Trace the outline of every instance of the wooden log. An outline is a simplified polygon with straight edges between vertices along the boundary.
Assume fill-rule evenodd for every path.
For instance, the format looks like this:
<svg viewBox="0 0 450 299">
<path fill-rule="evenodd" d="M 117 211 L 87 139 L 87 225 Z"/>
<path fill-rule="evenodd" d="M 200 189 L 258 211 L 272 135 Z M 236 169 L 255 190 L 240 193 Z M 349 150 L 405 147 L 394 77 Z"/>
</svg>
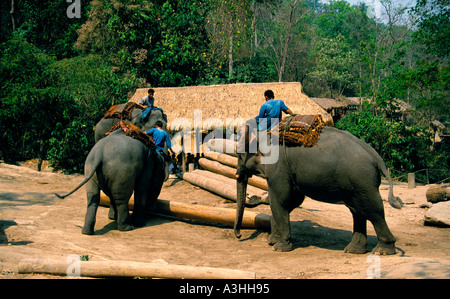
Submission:
<svg viewBox="0 0 450 299">
<path fill-rule="evenodd" d="M 235 189 L 236 189 L 236 179 L 230 178 L 217 173 L 212 172 L 210 171 L 197 169 L 193 172 L 196 174 L 219 181 L 231 186 Z M 268 191 L 258 188 L 254 186 L 248 185 L 247 188 L 247 197 L 251 198 L 251 197 L 255 196 L 261 198 L 268 194 Z M 236 197 L 231 200 L 236 201 Z"/>
<path fill-rule="evenodd" d="M 178 176 L 184 180 L 192 184 L 202 188 L 227 199 L 231 200 L 236 202 L 237 194 L 236 182 L 226 177 L 220 176 L 223 178 L 213 177 L 214 173 L 208 172 L 212 175 L 208 175 L 207 172 L 202 172 L 197 170 L 193 172 L 179 174 Z M 261 203 L 262 192 L 253 193 L 254 190 L 250 188 L 248 191 L 246 199 L 246 205 L 251 206 L 257 205 Z M 224 178 L 231 181 L 224 182 Z"/>
<path fill-rule="evenodd" d="M 226 153 L 233 156 L 237 156 L 236 151 L 237 142 L 233 140 L 225 139 L 213 139 L 208 141 L 205 147 L 210 149 L 210 150 L 215 152 Z"/>
<path fill-rule="evenodd" d="M 205 169 L 225 176 L 236 180 L 236 169 L 222 164 L 218 162 L 206 159 L 207 158 L 200 158 L 198 162 L 201 167 Z M 268 187 L 266 179 L 257 176 L 253 176 L 248 180 L 248 184 L 259 188 L 267 191 Z"/>
<path fill-rule="evenodd" d="M 236 214 L 235 209 L 213 207 L 201 205 L 188 204 L 158 199 L 157 201 L 156 210 L 152 213 L 159 215 L 159 214 L 172 216 L 187 219 L 221 224 L 233 226 Z M 243 228 L 253 228 L 270 229 L 270 222 L 271 216 L 266 214 L 245 210 L 242 225 Z M 110 199 L 101 191 L 100 201 L 100 205 L 109 207 L 110 203 Z M 132 196 L 129 203 L 129 207 L 132 211 L 134 207 L 134 197 Z"/>
<path fill-rule="evenodd" d="M 435 203 L 450 200 L 450 184 L 442 184 L 444 185 L 433 186 L 428 189 L 426 193 L 426 197 L 428 202 Z"/>
<path fill-rule="evenodd" d="M 238 161 L 237 157 L 234 157 L 227 154 L 215 152 L 205 152 L 204 155 L 207 158 L 214 160 L 230 167 L 237 168 L 237 165 Z"/>
<path fill-rule="evenodd" d="M 167 265 L 156 263 L 147 263 L 127 261 L 87 261 L 43 259 L 24 259 L 19 264 L 18 270 L 19 274 L 42 273 L 64 276 L 99 277 L 99 278 L 116 277 L 124 277 L 159 278 L 182 279 L 255 279 L 257 275 L 253 272 L 220 268 L 202 267 L 179 265 Z"/>
</svg>

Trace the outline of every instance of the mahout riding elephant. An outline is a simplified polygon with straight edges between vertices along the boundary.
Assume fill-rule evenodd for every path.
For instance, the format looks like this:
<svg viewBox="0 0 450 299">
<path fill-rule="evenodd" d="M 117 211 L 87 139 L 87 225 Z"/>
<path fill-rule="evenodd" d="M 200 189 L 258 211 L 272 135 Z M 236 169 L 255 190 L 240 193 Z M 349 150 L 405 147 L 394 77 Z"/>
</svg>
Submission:
<svg viewBox="0 0 450 299">
<path fill-rule="evenodd" d="M 144 132 L 149 130 L 155 127 L 155 123 L 159 120 L 163 123 L 163 129 L 166 130 L 167 120 L 167 116 L 160 110 L 156 109 L 151 111 L 150 115 L 144 120 L 141 115 L 144 109 L 139 107 L 131 111 L 131 118 L 129 122 L 139 127 Z M 113 118 L 102 118 L 97 124 L 95 128 L 95 143 L 106 136 L 105 134 L 115 125 L 122 119 L 115 117 Z M 128 103 L 118 105 L 118 109 L 123 109 Z"/>
<path fill-rule="evenodd" d="M 338 203 L 343 202 L 350 210 L 353 216 L 353 236 L 351 242 L 345 247 L 345 252 L 362 254 L 367 252 L 367 235 L 366 228 L 368 219 L 373 225 L 378 238 L 378 245 L 372 251 L 378 254 L 396 254 L 395 238 L 390 231 L 385 220 L 383 203 L 379 190 L 381 181 L 380 172 L 388 179 L 390 187 L 388 201 L 392 207 L 400 209 L 403 204 L 399 197 L 394 197 L 392 180 L 382 159 L 373 148 L 348 132 L 331 127 L 324 127 L 317 143 L 311 147 L 299 146 L 287 146 L 280 141 L 278 157 L 275 162 L 263 164 L 264 156 L 259 149 L 253 153 L 248 152 L 238 153 L 237 188 L 237 206 L 234 232 L 237 238 L 241 238 L 240 229 L 243 215 L 248 178 L 255 174 L 261 173 L 266 177 L 272 214 L 271 231 L 268 240 L 276 251 L 288 251 L 292 250 L 289 215 L 292 210 L 300 205 L 306 196 L 316 200 L 331 203 Z M 249 136 L 248 138 L 249 126 L 244 126 L 246 149 L 248 149 Z"/>
<path fill-rule="evenodd" d="M 67 194 L 63 195 L 55 194 L 61 198 L 66 198 L 86 183 L 87 203 L 87 209 L 84 226 L 82 230 L 82 234 L 93 235 L 97 210 L 100 200 L 100 189 L 111 199 L 109 218 L 117 221 L 119 231 L 126 231 L 145 225 L 145 211 L 154 209 L 164 181 L 164 162 L 162 156 L 157 153 L 155 149 L 147 147 L 144 143 L 125 135 L 122 129 L 118 129 L 95 144 L 85 160 L 85 180 L 79 184 L 76 188 Z M 134 210 L 131 218 L 129 214 L 128 202 L 134 190 Z"/>
</svg>

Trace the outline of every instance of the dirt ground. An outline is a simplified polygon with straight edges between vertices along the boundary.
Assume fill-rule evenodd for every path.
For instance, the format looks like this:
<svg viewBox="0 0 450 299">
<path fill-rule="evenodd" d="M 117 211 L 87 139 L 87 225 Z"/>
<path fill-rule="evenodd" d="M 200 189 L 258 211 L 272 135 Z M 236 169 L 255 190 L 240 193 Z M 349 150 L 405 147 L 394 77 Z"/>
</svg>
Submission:
<svg viewBox="0 0 450 299">
<path fill-rule="evenodd" d="M 89 260 L 114 260 L 144 262 L 160 262 L 169 264 L 226 268 L 256 272 L 256 278 L 367 278 L 368 272 L 373 273 L 374 260 L 370 253 L 361 255 L 345 254 L 343 250 L 352 237 L 352 216 L 345 206 L 321 203 L 307 198 L 301 207 L 294 210 L 291 214 L 292 237 L 295 248 L 292 252 L 282 253 L 273 251 L 267 244 L 267 232 L 245 228 L 241 241 L 235 238 L 231 227 L 196 222 L 154 217 L 148 219 L 145 227 L 128 232 L 119 232 L 115 223 L 107 218 L 108 208 L 98 209 L 95 236 L 86 236 L 81 234 L 86 208 L 86 196 L 83 188 L 64 200 L 57 199 L 53 192 L 68 192 L 83 180 L 83 176 L 54 173 L 48 167 L 41 172 L 33 171 L 34 163 L 29 162 L 18 166 L 0 163 L 0 278 L 55 278 L 50 275 L 28 275 L 18 274 L 18 264 L 24 258 L 42 258 L 65 259 L 72 254 L 89 256 Z M 423 219 L 427 209 L 420 206 L 426 202 L 425 194 L 429 186 L 420 186 L 410 190 L 405 183 L 397 183 L 394 187 L 394 193 L 408 203 L 402 210 L 393 209 L 387 202 L 388 185 L 384 182 L 380 187 L 385 206 L 386 221 L 397 240 L 397 254 L 392 256 L 381 256 L 379 260 L 381 278 L 450 278 L 450 258 L 449 229 L 424 226 Z M 160 199 L 222 207 L 234 208 L 235 204 L 172 176 L 163 187 Z M 378 243 L 372 225 L 368 223 L 369 251 Z M 269 205 L 261 205 L 250 210 L 270 214 Z"/>
</svg>

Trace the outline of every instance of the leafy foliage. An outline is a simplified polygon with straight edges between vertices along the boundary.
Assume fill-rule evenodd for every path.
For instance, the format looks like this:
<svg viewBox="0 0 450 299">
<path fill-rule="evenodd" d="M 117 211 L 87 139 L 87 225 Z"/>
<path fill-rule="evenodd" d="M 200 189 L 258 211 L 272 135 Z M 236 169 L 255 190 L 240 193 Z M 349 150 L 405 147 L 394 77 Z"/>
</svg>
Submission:
<svg viewBox="0 0 450 299">
<path fill-rule="evenodd" d="M 403 122 L 396 121 L 388 122 L 383 118 L 375 115 L 373 107 L 367 103 L 364 109 L 347 115 L 335 125 L 337 128 L 348 131 L 373 147 L 380 155 L 384 160 L 388 167 L 402 173 L 415 172 L 424 169 L 447 169 L 448 175 L 448 163 L 450 160 L 450 154 L 447 148 L 442 148 L 432 151 L 431 134 L 427 127 L 415 126 L 409 127 Z"/>
</svg>

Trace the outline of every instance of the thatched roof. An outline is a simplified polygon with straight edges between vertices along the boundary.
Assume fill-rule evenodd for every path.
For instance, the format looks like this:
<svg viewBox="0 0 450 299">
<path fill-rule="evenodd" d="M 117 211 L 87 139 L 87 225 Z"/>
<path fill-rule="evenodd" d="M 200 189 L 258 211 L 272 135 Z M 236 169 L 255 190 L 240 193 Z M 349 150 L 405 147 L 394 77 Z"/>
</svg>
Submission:
<svg viewBox="0 0 450 299">
<path fill-rule="evenodd" d="M 294 113 L 303 114 L 321 114 L 325 120 L 330 121 L 331 116 L 302 92 L 302 85 L 296 81 L 291 83 L 245 83 L 221 85 L 182 87 L 169 87 L 155 88 L 155 106 L 163 109 L 168 117 L 168 128 L 177 131 L 187 126 L 188 122 L 191 128 L 210 129 L 214 127 L 240 127 L 247 119 L 254 118 L 259 112 L 260 107 L 264 102 L 264 92 L 269 89 L 274 91 L 276 99 L 282 99 L 285 103 Z M 148 88 L 140 88 L 129 101 L 139 102 L 141 98 L 147 95 Z M 194 120 L 194 113 L 197 118 Z"/>
<path fill-rule="evenodd" d="M 336 99 L 326 98 L 311 98 L 312 100 L 324 109 L 328 111 L 329 110 L 337 108 L 349 108 L 354 107 L 359 105 L 359 103 L 352 100 L 353 99 L 347 98 Z"/>
</svg>

